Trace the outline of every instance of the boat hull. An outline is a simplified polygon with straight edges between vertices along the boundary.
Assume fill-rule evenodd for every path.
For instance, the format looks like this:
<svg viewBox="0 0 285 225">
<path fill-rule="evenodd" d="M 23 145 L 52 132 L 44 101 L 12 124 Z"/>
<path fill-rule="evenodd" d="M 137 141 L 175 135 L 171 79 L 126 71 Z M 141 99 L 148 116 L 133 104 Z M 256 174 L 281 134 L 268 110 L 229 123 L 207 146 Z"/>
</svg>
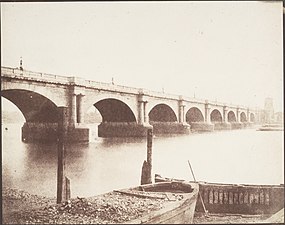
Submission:
<svg viewBox="0 0 285 225">
<path fill-rule="evenodd" d="M 193 188 L 193 191 L 190 193 L 183 194 L 183 199 L 178 201 L 168 201 L 162 209 L 151 212 L 143 217 L 132 220 L 127 222 L 127 224 L 189 224 L 193 223 L 193 221 L 199 189 L 199 185 L 195 183 L 184 182 L 183 185 L 187 186 L 188 185 Z M 150 186 L 154 187 L 158 184 L 152 184 L 150 185 L 140 185 L 140 189 L 144 190 Z M 160 184 L 170 184 L 175 182 L 164 182 Z M 168 189 L 167 193 L 171 193 Z M 173 193 L 177 193 L 175 189 Z M 177 183 L 182 183 L 181 181 Z"/>
<path fill-rule="evenodd" d="M 237 184 L 208 183 L 204 182 L 199 182 L 199 190 L 206 208 L 210 213 L 219 213 L 242 214 L 248 214 L 252 215 L 257 214 L 273 214 L 277 212 L 284 207 L 284 184 L 278 185 L 259 185 Z M 155 178 L 155 182 L 175 181 L 175 179 L 164 178 L 156 174 Z M 199 199 L 198 197 L 195 211 L 200 212 L 204 212 L 204 211 L 200 197 Z"/>
<path fill-rule="evenodd" d="M 280 209 L 284 207 L 284 185 L 240 185 L 228 184 L 206 183 L 200 183 L 199 186 L 201 195 L 203 196 L 203 200 L 206 207 L 209 212 L 218 213 L 246 214 L 254 215 L 255 214 L 273 214 L 280 210 Z M 202 212 L 203 210 L 200 200 L 198 200 L 196 210 Z"/>
</svg>

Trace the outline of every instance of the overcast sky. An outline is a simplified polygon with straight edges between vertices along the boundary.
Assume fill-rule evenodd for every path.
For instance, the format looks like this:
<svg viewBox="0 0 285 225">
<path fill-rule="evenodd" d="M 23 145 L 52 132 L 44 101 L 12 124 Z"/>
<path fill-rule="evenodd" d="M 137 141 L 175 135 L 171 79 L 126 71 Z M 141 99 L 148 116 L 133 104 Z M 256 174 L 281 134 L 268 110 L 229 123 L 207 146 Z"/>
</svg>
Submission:
<svg viewBox="0 0 285 225">
<path fill-rule="evenodd" d="M 283 110 L 283 42 L 282 1 L 276 2 L 223 2 L 99 2 L 13 3 L 1 3 L 1 28 L 1 54 L 2 66 L 18 67 L 22 55 L 24 69 L 61 75 L 83 77 L 87 79 L 105 82 L 111 82 L 112 76 L 117 84 L 160 91 L 164 88 L 165 92 L 193 97 L 194 93 L 199 98 L 235 104 L 264 107 L 264 98 L 269 97 L 274 98 L 275 111 Z"/>
</svg>

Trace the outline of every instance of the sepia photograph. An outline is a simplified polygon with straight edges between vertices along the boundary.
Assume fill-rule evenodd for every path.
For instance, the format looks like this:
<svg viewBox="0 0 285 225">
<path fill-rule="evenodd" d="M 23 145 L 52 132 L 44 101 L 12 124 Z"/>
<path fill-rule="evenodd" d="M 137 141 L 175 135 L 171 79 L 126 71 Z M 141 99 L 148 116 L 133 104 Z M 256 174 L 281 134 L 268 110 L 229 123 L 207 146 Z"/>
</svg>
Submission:
<svg viewBox="0 0 285 225">
<path fill-rule="evenodd" d="M 261 1 L 83 1 L 1 2 L 1 118 L 2 187 L 1 224 L 222 224 L 284 224 L 284 138 L 283 41 L 284 1 Z"/>
</svg>

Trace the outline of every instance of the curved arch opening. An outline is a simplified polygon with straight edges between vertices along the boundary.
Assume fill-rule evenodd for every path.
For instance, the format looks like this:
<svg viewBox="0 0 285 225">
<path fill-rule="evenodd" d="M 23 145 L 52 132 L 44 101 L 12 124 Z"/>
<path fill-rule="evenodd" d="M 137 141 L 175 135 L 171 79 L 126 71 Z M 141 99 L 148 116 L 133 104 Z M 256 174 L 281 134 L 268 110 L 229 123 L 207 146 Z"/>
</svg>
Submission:
<svg viewBox="0 0 285 225">
<path fill-rule="evenodd" d="M 255 117 L 254 113 L 250 113 L 250 122 L 255 122 Z"/>
<path fill-rule="evenodd" d="M 54 123 L 58 121 L 58 115 L 59 117 L 57 106 L 49 99 L 42 95 L 32 91 L 15 89 L 10 89 L 12 90 L 7 90 L 1 91 L 1 96 L 7 99 L 16 105 L 17 107 L 22 113 L 25 118 L 26 122 L 35 122 Z"/>
<path fill-rule="evenodd" d="M 159 104 L 154 107 L 153 107 L 149 113 L 149 121 L 152 122 L 176 122 L 177 120 L 177 118 L 174 112 L 171 107 L 165 104 Z"/>
<path fill-rule="evenodd" d="M 104 99 L 97 102 L 93 105 L 98 109 L 102 117 L 102 122 L 136 122 L 136 119 L 134 114 L 127 104 L 119 100 L 111 98 L 107 99 Z"/>
<path fill-rule="evenodd" d="M 216 123 L 221 123 L 222 121 L 222 116 L 220 112 L 218 111 L 220 110 L 215 109 L 211 112 L 210 116 L 211 122 Z"/>
<path fill-rule="evenodd" d="M 84 115 L 84 123 L 89 124 L 98 124 L 102 122 L 103 120 L 102 116 L 97 108 L 93 105 L 94 106 L 90 106 L 87 110 Z"/>
<path fill-rule="evenodd" d="M 240 121 L 242 122 L 246 122 L 247 120 L 246 115 L 243 111 L 240 115 Z"/>
<path fill-rule="evenodd" d="M 2 114 L 1 119 L 2 124 L 16 124 L 14 123 L 22 124 L 26 121 L 24 116 L 20 109 L 12 102 L 4 97 L 1 96 L 1 104 L 2 108 L 1 113 Z"/>
<path fill-rule="evenodd" d="M 237 120 L 234 112 L 233 111 L 229 111 L 227 117 L 228 115 L 228 122 L 232 123 L 230 122 L 236 122 Z"/>
<path fill-rule="evenodd" d="M 202 112 L 197 107 L 193 107 L 189 109 L 186 114 L 186 122 L 190 124 L 192 123 L 199 122 L 204 122 L 204 118 Z"/>
</svg>

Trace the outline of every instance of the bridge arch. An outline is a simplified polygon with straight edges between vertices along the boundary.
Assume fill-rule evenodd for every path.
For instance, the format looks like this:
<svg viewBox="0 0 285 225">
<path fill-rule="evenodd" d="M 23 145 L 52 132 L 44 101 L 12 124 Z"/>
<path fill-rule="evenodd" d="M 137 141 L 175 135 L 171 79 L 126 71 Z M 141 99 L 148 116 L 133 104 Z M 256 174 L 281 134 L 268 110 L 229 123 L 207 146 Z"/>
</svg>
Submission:
<svg viewBox="0 0 285 225">
<path fill-rule="evenodd" d="M 211 122 L 218 123 L 222 122 L 222 115 L 219 110 L 215 109 L 211 112 L 210 116 Z"/>
<path fill-rule="evenodd" d="M 28 122 L 34 122 L 55 123 L 58 121 L 58 110 L 57 106 L 53 101 L 46 97 L 36 92 L 27 90 L 19 89 L 10 89 L 1 91 L 1 96 L 7 99 L 16 105 L 22 113 L 27 123 Z"/>
<path fill-rule="evenodd" d="M 175 122 L 177 121 L 177 117 L 174 111 L 169 105 L 162 103 L 154 106 L 150 111 L 148 115 L 149 115 L 149 121 L 152 122 Z"/>
<path fill-rule="evenodd" d="M 12 82 L 3 81 L 3 86 L 1 82 L 1 92 L 3 91 L 16 90 L 20 91 L 20 90 L 24 91 L 28 91 L 36 93 L 52 101 L 55 105 L 68 107 L 69 103 L 68 96 L 70 94 L 70 90 L 67 87 L 58 85 L 59 86 L 55 86 L 53 85 L 48 83 L 44 83 L 40 82 L 35 85 L 30 83 L 31 82 L 24 81 L 20 83 L 11 81 Z"/>
<path fill-rule="evenodd" d="M 243 112 L 241 112 L 240 117 L 240 121 L 242 122 L 246 122 L 247 121 L 246 114 Z"/>
<path fill-rule="evenodd" d="M 199 108 L 195 107 L 191 107 L 186 113 L 186 122 L 190 124 L 194 122 L 204 122 L 204 118 L 203 114 Z"/>
<path fill-rule="evenodd" d="M 249 117 L 250 121 L 251 122 L 255 122 L 255 117 L 254 113 L 250 113 L 250 119 Z"/>
<path fill-rule="evenodd" d="M 89 124 L 93 124 L 97 123 L 99 124 L 103 121 L 102 116 L 98 109 L 93 105 L 92 105 L 88 108 L 87 109 L 85 113 L 84 111 L 84 123 Z"/>
<path fill-rule="evenodd" d="M 118 93 L 111 93 L 100 91 L 98 91 L 94 93 L 94 90 L 85 90 L 82 105 L 82 109 L 84 116 L 84 121 L 86 117 L 87 118 L 88 118 L 88 114 L 92 108 L 93 107 L 94 107 L 94 111 L 98 111 L 100 112 L 98 112 L 102 118 L 102 114 L 98 109 L 95 105 L 98 101 L 99 102 L 109 99 L 112 99 L 122 103 L 130 109 L 132 113 L 135 117 L 135 121 L 139 120 L 138 119 L 137 117 L 138 113 L 137 99 Z M 100 121 L 103 121 L 103 117 L 102 120 Z"/>
<path fill-rule="evenodd" d="M 229 111 L 227 116 L 228 118 L 228 122 L 232 123 L 230 122 L 236 122 L 237 120 L 235 113 L 233 111 Z"/>
<path fill-rule="evenodd" d="M 117 99 L 111 98 L 107 98 L 96 102 L 94 105 L 98 110 L 100 113 L 102 117 L 102 122 L 136 122 L 136 118 L 133 112 L 127 104 Z"/>
</svg>

